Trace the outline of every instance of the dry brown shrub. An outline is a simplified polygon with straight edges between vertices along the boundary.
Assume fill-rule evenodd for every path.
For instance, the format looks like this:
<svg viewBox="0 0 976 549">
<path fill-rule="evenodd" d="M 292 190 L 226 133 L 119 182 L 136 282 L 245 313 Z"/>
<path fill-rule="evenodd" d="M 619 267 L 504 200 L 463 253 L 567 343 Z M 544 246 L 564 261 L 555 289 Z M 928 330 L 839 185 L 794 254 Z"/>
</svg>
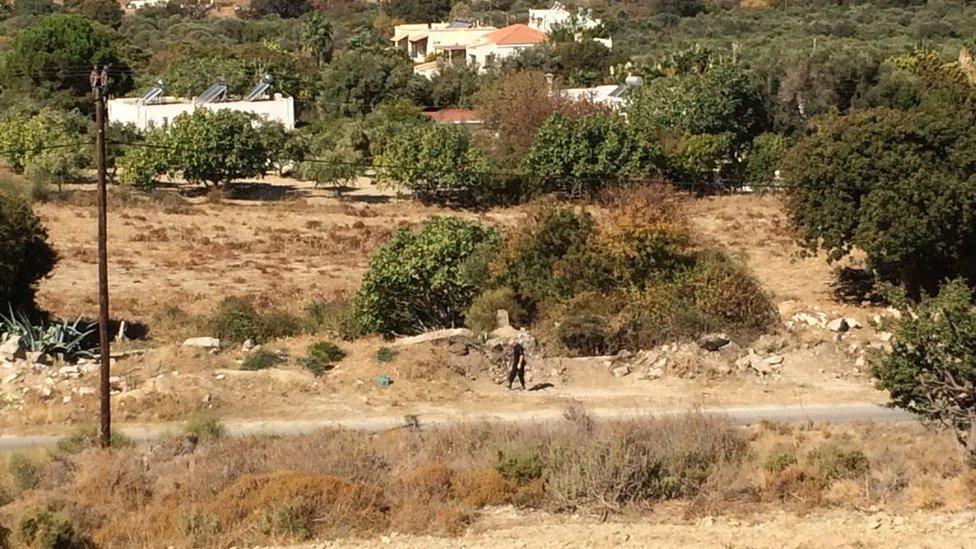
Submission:
<svg viewBox="0 0 976 549">
<path fill-rule="evenodd" d="M 330 538 L 381 531 L 387 527 L 386 504 L 380 489 L 372 486 L 352 483 L 335 476 L 310 474 L 296 471 L 281 471 L 262 475 L 245 475 L 219 493 L 206 507 L 207 511 L 217 518 L 223 535 L 243 534 L 254 525 L 262 511 L 284 506 L 294 509 L 307 517 L 309 526 L 316 536 Z"/>
<path fill-rule="evenodd" d="M 777 501 L 785 503 L 794 503 L 806 508 L 818 505 L 823 501 L 823 491 L 826 484 L 824 479 L 818 474 L 804 467 L 792 466 L 780 471 L 768 473 L 765 478 L 765 483 L 763 489 L 763 498 L 768 501 Z"/>
<path fill-rule="evenodd" d="M 914 509 L 927 510 L 932 510 L 940 508 L 945 505 L 945 488 L 941 482 L 931 478 L 924 477 L 911 480 L 905 494 L 906 501 L 910 507 Z"/>
<path fill-rule="evenodd" d="M 453 490 L 454 497 L 466 504 L 476 508 L 514 503 L 521 490 L 515 482 L 504 478 L 493 468 L 479 468 L 461 471 L 456 475 Z"/>
<path fill-rule="evenodd" d="M 438 533 L 456 535 L 463 531 L 471 521 L 471 513 L 454 500 L 452 490 L 454 479 L 454 473 L 440 462 L 430 462 L 405 470 L 396 476 L 392 489 L 396 500 L 396 505 L 391 518 L 392 523 L 398 531 L 409 533 Z"/>
</svg>

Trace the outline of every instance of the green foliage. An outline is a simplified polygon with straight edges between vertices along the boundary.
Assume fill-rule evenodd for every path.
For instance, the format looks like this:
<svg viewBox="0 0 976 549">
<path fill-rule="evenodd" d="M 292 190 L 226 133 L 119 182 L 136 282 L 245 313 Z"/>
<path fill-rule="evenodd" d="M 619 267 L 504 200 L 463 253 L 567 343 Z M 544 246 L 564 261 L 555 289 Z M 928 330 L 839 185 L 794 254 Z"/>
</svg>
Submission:
<svg viewBox="0 0 976 549">
<path fill-rule="evenodd" d="M 264 172 L 269 156 L 259 133 L 253 126 L 253 115 L 224 109 L 217 110 L 197 109 L 191 114 L 182 114 L 175 119 L 167 134 L 166 141 L 170 148 L 163 150 L 169 171 L 179 171 L 186 180 L 208 182 L 217 185 L 238 179 L 256 176 Z"/>
<path fill-rule="evenodd" d="M 450 125 L 429 124 L 410 128 L 392 139 L 377 163 L 382 180 L 396 186 L 408 188 L 422 202 L 469 204 L 481 202 L 492 197 L 487 175 L 489 165 L 486 157 L 474 144 L 467 130 Z"/>
<path fill-rule="evenodd" d="M 240 367 L 241 370 L 250 371 L 258 371 L 273 368 L 286 362 L 286 359 L 278 353 L 264 349 L 259 349 L 246 357 Z"/>
<path fill-rule="evenodd" d="M 769 184 L 773 182 L 779 169 L 781 159 L 788 146 L 788 142 L 785 137 L 771 133 L 764 133 L 757 136 L 745 154 L 744 171 L 746 184 L 758 185 Z"/>
<path fill-rule="evenodd" d="M 194 436 L 201 441 L 212 441 L 225 437 L 226 431 L 218 416 L 211 412 L 207 411 L 201 411 L 193 414 L 186 422 L 184 426 L 184 432 L 188 435 Z"/>
<path fill-rule="evenodd" d="M 18 522 L 18 530 L 19 538 L 25 546 L 37 549 L 84 549 L 93 546 L 90 542 L 77 533 L 71 521 L 66 517 L 50 508 L 44 508 L 23 514 Z"/>
<path fill-rule="evenodd" d="M 797 465 L 798 460 L 793 450 L 780 448 L 767 455 L 762 467 L 768 472 L 775 473 L 783 471 L 790 467 Z"/>
<path fill-rule="evenodd" d="M 334 368 L 335 364 L 339 362 L 348 355 L 344 351 L 334 343 L 330 341 L 320 341 L 310 345 L 307 350 L 306 355 L 301 361 L 303 366 L 317 377 Z"/>
<path fill-rule="evenodd" d="M 15 307 L 29 309 L 33 308 L 35 284 L 52 270 L 58 257 L 47 241 L 47 233 L 30 207 L 23 199 L 0 192 L 0 244 L 4 252 L 0 255 L 0 307 L 7 305 Z"/>
<path fill-rule="evenodd" d="M 524 161 L 526 171 L 531 176 L 532 190 L 537 193 L 561 192 L 576 195 L 591 193 L 616 180 L 648 174 L 653 170 L 654 154 L 648 144 L 636 138 L 629 126 L 622 118 L 609 113 L 591 114 L 575 119 L 558 112 L 549 117 L 536 134 L 534 142 Z"/>
<path fill-rule="evenodd" d="M 538 450 L 533 448 L 518 448 L 508 451 L 499 451 L 493 468 L 504 478 L 520 483 L 526 483 L 541 478 L 542 474 L 542 462 Z"/>
<path fill-rule="evenodd" d="M 302 27 L 302 44 L 304 51 L 321 65 L 331 61 L 334 49 L 334 32 L 332 24 L 326 16 L 321 11 L 314 11 L 304 14 L 301 19 Z"/>
<path fill-rule="evenodd" d="M 98 427 L 94 426 L 84 426 L 74 430 L 69 434 L 59 439 L 56 446 L 57 451 L 64 454 L 77 454 L 89 448 L 99 447 L 100 443 L 100 433 Z M 124 448 L 133 447 L 135 443 L 132 439 L 117 429 L 112 429 L 110 439 L 110 447 L 115 448 Z"/>
<path fill-rule="evenodd" d="M 955 280 L 943 286 L 935 297 L 923 297 L 917 304 L 903 299 L 898 300 L 904 316 L 895 330 L 892 353 L 874 355 L 871 364 L 872 373 L 877 379 L 880 387 L 888 391 L 894 404 L 919 416 L 922 420 L 943 425 L 953 430 L 961 444 L 965 447 L 970 463 L 976 463 L 976 440 L 973 436 L 976 395 L 969 389 L 976 381 L 976 314 L 973 291 L 962 280 Z"/>
<path fill-rule="evenodd" d="M 389 347 L 383 346 L 378 349 L 376 355 L 377 361 L 384 364 L 393 362 L 396 358 L 398 354 L 395 350 Z"/>
<path fill-rule="evenodd" d="M 299 163 L 296 169 L 299 177 L 316 182 L 316 186 L 321 185 L 332 186 L 338 194 L 345 187 L 353 184 L 362 172 L 365 161 L 364 151 L 368 151 L 368 138 L 359 123 L 348 123 L 334 128 L 330 131 L 313 133 L 306 138 L 306 160 Z"/>
<path fill-rule="evenodd" d="M 116 28 L 120 27 L 122 23 L 124 12 L 117 1 L 111 0 L 66 0 L 63 7 L 69 12 L 109 27 Z"/>
<path fill-rule="evenodd" d="M 476 332 L 487 333 L 495 329 L 497 322 L 497 311 L 504 310 L 508 312 L 510 321 L 516 325 L 522 324 L 525 314 L 512 289 L 507 287 L 486 289 L 474 299 L 465 314 L 465 325 Z"/>
<path fill-rule="evenodd" d="M 262 509 L 258 515 L 256 527 L 262 534 L 278 538 L 283 536 L 287 539 L 306 540 L 312 538 L 313 524 L 313 517 L 299 506 L 285 505 L 277 505 Z"/>
<path fill-rule="evenodd" d="M 178 521 L 178 528 L 181 533 L 192 538 L 199 543 L 203 543 L 209 538 L 216 535 L 220 532 L 220 523 L 216 516 L 193 509 L 180 514 Z"/>
<path fill-rule="evenodd" d="M 671 180 L 680 185 L 690 185 L 705 186 L 716 182 L 716 175 L 715 170 L 723 168 L 726 161 L 730 161 L 733 151 L 729 134 L 712 135 L 708 134 L 670 136 L 664 139 L 665 173 Z"/>
<path fill-rule="evenodd" d="M 430 123 L 430 119 L 423 114 L 420 108 L 409 100 L 404 98 L 379 104 L 374 110 L 363 119 L 362 127 L 369 141 L 369 148 L 368 152 L 370 156 L 380 156 L 390 142 L 413 127 Z"/>
<path fill-rule="evenodd" d="M 298 319 L 287 314 L 276 311 L 258 311 L 250 300 L 239 297 L 228 297 L 221 302 L 211 318 L 210 323 L 214 335 L 224 341 L 236 343 L 242 343 L 249 339 L 256 344 L 275 338 L 295 335 L 300 332 L 300 323 Z"/>
<path fill-rule="evenodd" d="M 430 81 L 430 105 L 437 108 L 456 107 L 472 107 L 473 96 L 480 90 L 485 80 L 476 67 L 464 64 L 450 64 L 440 68 L 438 72 Z"/>
<path fill-rule="evenodd" d="M 277 16 L 284 19 L 300 17 L 311 9 L 307 0 L 249 0 L 248 4 L 238 11 L 242 17 L 255 19 L 270 16 Z"/>
<path fill-rule="evenodd" d="M 86 166 L 90 151 L 83 146 L 87 122 L 79 117 L 47 108 L 35 115 L 28 117 L 18 115 L 6 117 L 0 124 L 0 158 L 17 173 L 26 173 L 34 178 L 41 177 L 46 182 L 55 182 L 60 185 L 64 180 L 78 178 L 81 168 Z"/>
<path fill-rule="evenodd" d="M 784 159 L 784 176 L 789 186 L 787 209 L 807 248 L 825 250 L 830 260 L 839 260 L 856 248 L 866 252 L 868 267 L 885 279 L 906 284 L 912 297 L 924 290 L 933 291 L 946 277 L 972 277 L 976 269 L 976 179 L 972 175 L 976 166 L 976 149 L 972 145 L 971 127 L 976 121 L 976 111 L 972 106 L 954 101 L 942 105 L 938 102 L 908 111 L 872 109 L 824 119 L 815 133 L 798 141 Z"/>
<path fill-rule="evenodd" d="M 557 338 L 564 347 L 583 356 L 596 356 L 605 354 L 610 349 L 610 335 L 606 320 L 603 316 L 584 312 L 579 314 L 565 317 L 559 324 L 557 331 Z"/>
<path fill-rule="evenodd" d="M 383 11 L 390 16 L 414 23 L 441 21 L 445 20 L 451 12 L 453 0 L 389 0 L 382 4 Z"/>
<path fill-rule="evenodd" d="M 380 102 L 406 97 L 413 97 L 424 85 L 423 78 L 415 75 L 411 64 L 406 58 L 395 52 L 357 49 L 340 52 L 323 70 L 319 83 L 317 106 L 323 116 L 348 116 L 369 114 Z"/>
<path fill-rule="evenodd" d="M 143 141 L 147 146 L 137 146 L 127 147 L 124 152 L 116 161 L 119 172 L 119 179 L 123 183 L 143 188 L 149 188 L 153 186 L 156 178 L 167 171 L 169 166 L 166 151 L 162 149 L 152 147 L 167 147 L 167 137 L 164 130 L 153 129 L 145 133 Z"/>
<path fill-rule="evenodd" d="M 9 50 L 4 57 L 2 73 L 9 85 L 21 85 L 27 89 L 34 88 L 34 93 L 67 90 L 80 98 L 91 92 L 88 74 L 78 68 L 107 65 L 112 65 L 113 73 L 109 88 L 112 93 L 121 93 L 130 89 L 132 83 L 128 68 L 118 52 L 110 33 L 75 14 L 52 14 L 39 19 L 35 24 L 19 32 L 11 42 Z"/>
<path fill-rule="evenodd" d="M 766 122 L 761 97 L 743 66 L 724 64 L 711 67 L 701 73 L 684 74 L 654 79 L 631 95 L 626 110 L 629 121 L 644 135 L 667 133 L 683 135 L 710 134 L 730 134 L 732 144 L 740 146 L 748 143 L 765 128 Z"/>
<path fill-rule="evenodd" d="M 390 241 L 375 252 L 356 298 L 356 314 L 359 327 L 365 332 L 377 332 L 385 334 L 417 333 L 429 329 L 458 326 L 463 322 L 463 315 L 484 284 L 483 276 L 476 275 L 484 270 L 473 263 L 484 262 L 487 251 L 493 249 L 500 239 L 499 231 L 475 223 L 451 217 L 432 217 L 419 231 L 399 230 Z"/>
<path fill-rule="evenodd" d="M 836 444 L 828 444 L 810 453 L 809 461 L 815 465 L 823 477 L 827 479 L 855 479 L 860 478 L 867 474 L 870 468 L 870 461 L 860 449 L 849 448 Z"/>
<path fill-rule="evenodd" d="M 355 310 L 354 304 L 347 301 L 326 301 L 316 300 L 309 303 L 304 309 L 306 327 L 306 331 L 313 334 L 325 331 L 332 333 L 347 341 L 354 339 L 359 335 L 356 325 Z"/>
<path fill-rule="evenodd" d="M 15 453 L 10 455 L 7 461 L 7 466 L 8 472 L 16 488 L 22 491 L 34 489 L 38 484 L 40 480 L 39 475 L 39 469 L 36 463 L 22 453 Z"/>
</svg>

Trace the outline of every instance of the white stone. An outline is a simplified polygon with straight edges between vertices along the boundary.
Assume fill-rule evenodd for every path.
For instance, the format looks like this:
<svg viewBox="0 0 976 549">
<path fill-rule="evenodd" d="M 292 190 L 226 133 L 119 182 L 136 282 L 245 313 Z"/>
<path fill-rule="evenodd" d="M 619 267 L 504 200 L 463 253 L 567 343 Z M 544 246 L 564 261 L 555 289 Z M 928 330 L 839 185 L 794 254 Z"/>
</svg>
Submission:
<svg viewBox="0 0 976 549">
<path fill-rule="evenodd" d="M 62 403 L 66 404 L 71 402 L 72 398 L 70 395 L 67 395 L 62 398 Z"/>
<path fill-rule="evenodd" d="M 850 317 L 845 317 L 844 319 L 850 329 L 861 329 L 862 325 L 856 318 Z"/>
<path fill-rule="evenodd" d="M 784 361 L 784 357 L 781 355 L 773 355 L 765 359 L 766 364 L 773 366 L 782 364 Z"/>
<path fill-rule="evenodd" d="M 90 395 L 94 395 L 96 392 L 95 388 L 91 387 L 78 387 L 75 391 L 78 395 L 83 396 Z"/>
<path fill-rule="evenodd" d="M 894 335 L 889 332 L 880 332 L 876 335 L 878 335 L 879 340 L 886 343 L 890 341 Z"/>
<path fill-rule="evenodd" d="M 220 340 L 212 337 L 198 337 L 196 338 L 190 338 L 184 341 L 182 345 L 185 347 L 194 347 L 208 349 L 219 349 L 220 345 Z"/>
<path fill-rule="evenodd" d="M 246 352 L 254 349 L 255 345 L 252 339 L 251 340 L 250 338 L 245 340 L 242 346 L 242 350 Z"/>
<path fill-rule="evenodd" d="M 3 378 L 3 383 L 6 384 L 11 383 L 19 378 L 20 374 L 18 373 L 13 373 Z"/>
<path fill-rule="evenodd" d="M 850 327 L 845 318 L 837 318 L 827 323 L 826 328 L 832 332 L 841 333 L 848 331 Z"/>
<path fill-rule="evenodd" d="M 866 360 L 864 356 L 862 355 L 857 358 L 854 364 L 856 368 L 864 368 L 866 364 Z"/>
<path fill-rule="evenodd" d="M 11 361 L 13 361 L 20 350 L 20 336 L 16 335 L 10 335 L 0 346 L 0 359 Z"/>
<path fill-rule="evenodd" d="M 222 380 L 226 379 L 227 376 L 224 374 L 217 374 L 213 377 L 217 380 Z"/>
<path fill-rule="evenodd" d="M 396 341 L 395 345 L 400 346 L 412 345 L 429 342 L 433 342 L 451 339 L 459 337 L 472 337 L 473 333 L 469 330 L 465 328 L 455 328 L 453 329 L 447 329 L 431 331 L 414 336 L 402 338 Z"/>
<path fill-rule="evenodd" d="M 612 369 L 611 371 L 614 377 L 625 377 L 631 373 L 629 366 L 625 365 Z"/>
</svg>

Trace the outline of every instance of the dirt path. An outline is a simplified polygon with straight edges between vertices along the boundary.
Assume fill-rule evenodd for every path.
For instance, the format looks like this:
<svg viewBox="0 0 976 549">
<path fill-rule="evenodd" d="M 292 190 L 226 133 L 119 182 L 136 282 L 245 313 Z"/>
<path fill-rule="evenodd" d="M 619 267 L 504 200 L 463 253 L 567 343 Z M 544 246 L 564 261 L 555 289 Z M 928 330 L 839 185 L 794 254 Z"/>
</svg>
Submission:
<svg viewBox="0 0 976 549">
<path fill-rule="evenodd" d="M 868 403 L 826 405 L 737 407 L 729 408 L 706 408 L 699 410 L 702 414 L 726 416 L 736 423 L 750 424 L 762 421 L 839 423 L 889 421 L 912 421 L 914 416 L 905 412 Z M 405 423 L 404 416 L 378 416 L 364 417 L 361 415 L 338 419 L 304 420 L 263 420 L 227 422 L 226 429 L 231 436 L 296 436 L 327 428 L 343 428 L 370 431 L 381 431 L 403 427 Z M 485 422 L 505 422 L 517 424 L 539 423 L 560 420 L 562 409 L 538 409 L 526 411 L 483 414 L 417 416 L 421 428 Z M 595 408 L 586 411 L 597 420 L 640 418 L 680 415 L 688 413 L 687 409 L 651 409 L 641 408 L 605 409 Z M 56 435 L 0 435 L 0 451 L 56 444 L 60 437 Z M 179 424 L 121 426 L 117 428 L 136 441 L 148 441 L 179 431 Z"/>
<path fill-rule="evenodd" d="M 937 547 L 941 549 L 972 547 L 976 544 L 976 514 L 970 511 L 957 513 L 924 511 L 897 515 L 838 509 L 799 516 L 784 512 L 747 520 L 730 517 L 710 517 L 684 522 L 673 514 L 657 512 L 632 522 L 602 522 L 591 518 L 529 514 L 521 516 L 509 509 L 500 509 L 475 525 L 461 538 L 438 538 L 426 536 L 391 536 L 362 540 L 346 540 L 301 546 L 305 548 L 362 548 L 379 546 L 405 549 L 472 548 L 557 548 L 602 547 L 640 548 L 649 547 L 726 548 L 796 548 Z"/>
</svg>

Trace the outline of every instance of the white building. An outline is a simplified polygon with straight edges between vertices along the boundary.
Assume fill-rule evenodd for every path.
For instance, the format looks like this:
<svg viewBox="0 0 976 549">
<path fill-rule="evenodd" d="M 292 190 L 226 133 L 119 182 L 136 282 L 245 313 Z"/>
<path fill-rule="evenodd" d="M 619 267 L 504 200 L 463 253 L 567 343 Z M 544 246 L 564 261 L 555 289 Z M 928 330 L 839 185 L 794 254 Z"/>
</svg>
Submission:
<svg viewBox="0 0 976 549">
<path fill-rule="evenodd" d="M 515 24 L 494 31 L 484 36 L 482 40 L 470 46 L 466 50 L 468 62 L 483 69 L 504 59 L 515 55 L 524 50 L 545 42 L 548 35 L 542 31 L 530 28 L 523 24 Z"/>
<path fill-rule="evenodd" d="M 551 9 L 530 9 L 528 27 L 549 34 L 554 29 L 571 25 L 577 29 L 577 40 L 581 31 L 598 28 L 602 25 L 602 21 L 593 17 L 591 9 L 579 8 L 575 16 L 557 1 L 553 3 Z M 594 40 L 602 44 L 608 48 L 612 48 L 612 38 L 594 38 Z"/>
<path fill-rule="evenodd" d="M 438 55 L 444 58 L 451 59 L 456 57 L 461 60 L 466 59 L 466 50 L 468 46 L 480 41 L 487 35 L 497 29 L 492 26 L 482 26 L 464 21 L 454 21 L 452 22 L 409 24 L 398 25 L 394 27 L 394 35 L 391 39 L 395 48 L 406 51 L 409 58 L 416 63 L 423 63 Z"/>
<path fill-rule="evenodd" d="M 571 101 L 584 101 L 606 106 L 616 110 L 620 108 L 626 103 L 629 93 L 634 89 L 643 85 L 643 78 L 632 76 L 626 78 L 625 82 L 617 85 L 604 85 L 587 88 L 572 88 L 561 90 L 562 97 Z"/>
<path fill-rule="evenodd" d="M 294 100 L 290 97 L 283 97 L 279 92 L 270 98 L 259 98 L 229 101 L 174 98 L 151 93 L 160 88 L 155 88 L 148 94 L 139 98 L 122 98 L 108 100 L 108 118 L 110 123 L 133 124 L 140 130 L 144 131 L 152 127 L 161 128 L 167 127 L 178 116 L 185 113 L 191 113 L 200 108 L 215 110 L 231 110 L 255 114 L 260 120 L 280 122 L 290 132 L 295 126 Z"/>
</svg>

